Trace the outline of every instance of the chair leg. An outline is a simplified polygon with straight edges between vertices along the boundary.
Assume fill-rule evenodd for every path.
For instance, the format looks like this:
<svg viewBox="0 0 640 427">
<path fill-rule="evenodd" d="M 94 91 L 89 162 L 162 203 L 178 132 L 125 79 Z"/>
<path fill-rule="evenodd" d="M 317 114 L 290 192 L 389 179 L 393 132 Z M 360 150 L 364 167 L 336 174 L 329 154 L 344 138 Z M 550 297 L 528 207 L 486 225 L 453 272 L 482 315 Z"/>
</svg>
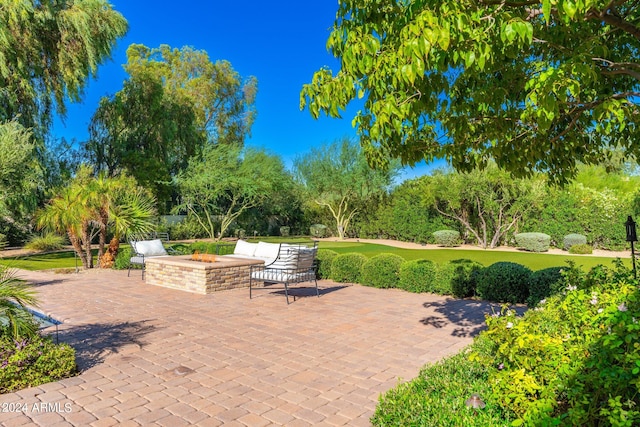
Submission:
<svg viewBox="0 0 640 427">
<path fill-rule="evenodd" d="M 143 263 L 142 268 L 142 280 L 144 280 L 145 272 L 145 266 Z"/>
<path fill-rule="evenodd" d="M 126 276 L 130 277 L 131 265 L 131 263 L 128 268 L 128 275 Z"/>
<path fill-rule="evenodd" d="M 250 278 L 250 287 L 249 285 L 250 291 L 250 299 L 252 299 L 252 283 L 253 281 L 251 277 Z"/>
<path fill-rule="evenodd" d="M 290 304 L 289 299 L 288 290 L 288 286 L 286 282 L 284 283 L 286 299 L 288 305 Z"/>
<path fill-rule="evenodd" d="M 319 291 L 317 281 L 318 280 L 314 278 L 315 285 L 316 289 L 317 296 L 319 299 Z"/>
</svg>

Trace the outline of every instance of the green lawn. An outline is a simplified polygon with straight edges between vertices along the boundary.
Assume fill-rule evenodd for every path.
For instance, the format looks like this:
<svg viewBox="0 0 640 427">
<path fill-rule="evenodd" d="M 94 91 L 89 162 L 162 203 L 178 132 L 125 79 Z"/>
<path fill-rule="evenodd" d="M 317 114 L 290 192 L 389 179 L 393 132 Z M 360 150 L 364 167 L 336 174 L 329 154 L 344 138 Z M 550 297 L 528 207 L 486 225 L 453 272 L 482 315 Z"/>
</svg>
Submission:
<svg viewBox="0 0 640 427">
<path fill-rule="evenodd" d="M 81 270 L 82 266 L 82 262 L 78 257 L 76 260 L 74 251 L 63 251 L 53 253 L 29 255 L 7 258 L 0 258 L 0 264 L 8 267 L 29 270 L 43 270 L 59 268 L 75 268 L 76 264 Z M 94 260 L 94 265 L 96 265 L 96 258 L 97 250 L 93 250 Z"/>
<path fill-rule="evenodd" d="M 451 260 L 464 258 L 476 261 L 486 266 L 501 261 L 515 262 L 526 266 L 533 270 L 540 270 L 548 267 L 565 266 L 567 260 L 574 260 L 577 266 L 582 266 L 585 271 L 598 264 L 609 266 L 615 258 L 548 254 L 524 252 L 513 252 L 490 250 L 438 249 L 434 250 L 408 249 L 403 249 L 377 244 L 350 242 L 321 242 L 319 247 L 333 250 L 339 253 L 360 252 L 370 257 L 382 253 L 393 253 L 399 255 L 408 260 L 419 259 L 427 259 L 439 263 L 443 263 Z M 630 267 L 631 263 L 630 259 L 625 259 L 625 263 Z"/>
<path fill-rule="evenodd" d="M 440 249 L 434 250 L 404 249 L 378 244 L 351 242 L 338 242 L 322 241 L 318 246 L 323 249 L 330 249 L 339 253 L 360 252 L 370 257 L 382 253 L 395 253 L 408 260 L 419 259 L 428 259 L 438 263 L 443 263 L 451 260 L 464 258 L 476 261 L 487 266 L 500 261 L 508 261 L 522 264 L 534 270 L 538 270 L 549 267 L 564 266 L 567 260 L 574 260 L 578 266 L 582 266 L 586 271 L 597 264 L 610 265 L 615 258 L 584 256 L 560 255 L 523 252 L 513 252 L 489 250 Z M 77 265 L 81 268 L 81 263 L 79 259 L 75 260 L 73 250 L 55 253 L 30 255 L 12 258 L 0 258 L 0 264 L 11 267 L 30 270 L 41 270 L 57 268 L 73 268 Z M 280 238 L 264 238 L 260 240 L 276 242 L 309 242 L 309 238 Z M 630 259 L 625 259 L 625 263 L 630 267 L 631 263 Z"/>
</svg>

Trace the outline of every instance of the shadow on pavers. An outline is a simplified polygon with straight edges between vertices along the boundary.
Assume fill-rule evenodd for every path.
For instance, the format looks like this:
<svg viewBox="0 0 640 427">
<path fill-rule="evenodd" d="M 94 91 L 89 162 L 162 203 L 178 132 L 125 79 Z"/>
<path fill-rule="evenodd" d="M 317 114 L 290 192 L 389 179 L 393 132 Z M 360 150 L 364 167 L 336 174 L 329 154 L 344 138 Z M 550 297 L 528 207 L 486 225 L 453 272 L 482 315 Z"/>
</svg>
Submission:
<svg viewBox="0 0 640 427">
<path fill-rule="evenodd" d="M 147 343 L 143 338 L 157 328 L 148 321 L 137 321 L 135 322 L 90 324 L 78 326 L 71 326 L 58 332 L 59 341 L 71 345 L 76 351 L 76 362 L 80 371 L 86 370 L 102 363 L 107 356 L 114 354 L 129 354 L 137 351 Z"/>
<path fill-rule="evenodd" d="M 444 301 L 430 302 L 422 303 L 425 308 L 440 314 L 426 317 L 419 321 L 425 325 L 437 328 L 443 328 L 452 325 L 454 325 L 451 335 L 459 337 L 471 337 L 476 335 L 486 328 L 485 321 L 485 315 L 489 315 L 493 313 L 499 313 L 501 309 L 501 305 L 487 302 L 469 299 L 460 299 L 448 298 Z M 526 310 L 522 307 L 514 307 L 520 316 Z"/>
</svg>

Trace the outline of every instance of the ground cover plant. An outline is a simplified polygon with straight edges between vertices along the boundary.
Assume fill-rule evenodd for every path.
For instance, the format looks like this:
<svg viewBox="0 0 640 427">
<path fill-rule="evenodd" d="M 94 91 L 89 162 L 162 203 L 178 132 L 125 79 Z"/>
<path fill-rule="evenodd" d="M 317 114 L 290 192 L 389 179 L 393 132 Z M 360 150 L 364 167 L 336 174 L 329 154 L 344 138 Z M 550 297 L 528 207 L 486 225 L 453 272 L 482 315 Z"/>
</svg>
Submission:
<svg viewBox="0 0 640 427">
<path fill-rule="evenodd" d="M 541 301 L 539 307 L 519 316 L 507 308 L 486 318 L 488 329 L 480 334 L 469 348 L 455 356 L 425 367 L 417 378 L 399 385 L 383 395 L 371 420 L 374 425 L 503 426 L 537 425 L 634 426 L 640 423 L 638 388 L 640 381 L 640 290 L 629 269 L 619 262 L 612 268 L 598 267 L 585 274 L 573 265 L 564 270 L 565 287 L 560 293 Z M 475 411 L 465 407 L 464 402 L 473 393 L 479 393 L 486 404 L 486 408 Z"/>
<path fill-rule="evenodd" d="M 76 369 L 75 352 L 68 344 L 54 344 L 51 339 L 40 335 L 38 329 L 38 325 L 30 311 L 26 310 L 26 305 L 37 305 L 36 295 L 31 287 L 16 276 L 15 271 L 0 266 L 0 394 L 38 385 L 64 378 L 73 374 Z"/>
</svg>

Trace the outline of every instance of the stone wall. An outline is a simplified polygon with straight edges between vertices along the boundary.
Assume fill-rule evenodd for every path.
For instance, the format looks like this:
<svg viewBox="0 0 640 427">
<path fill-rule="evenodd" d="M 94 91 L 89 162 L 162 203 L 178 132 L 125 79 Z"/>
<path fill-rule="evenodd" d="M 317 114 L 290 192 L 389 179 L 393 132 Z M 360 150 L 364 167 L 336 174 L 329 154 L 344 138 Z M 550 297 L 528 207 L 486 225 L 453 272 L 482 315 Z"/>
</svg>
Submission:
<svg viewBox="0 0 640 427">
<path fill-rule="evenodd" d="M 247 259 L 227 258 L 219 255 L 214 263 L 192 261 L 190 256 L 153 257 L 145 261 L 146 267 L 145 280 L 148 284 L 202 294 L 207 294 L 223 290 L 245 287 L 249 287 L 249 278 L 251 265 L 263 263 L 259 261 Z"/>
</svg>

